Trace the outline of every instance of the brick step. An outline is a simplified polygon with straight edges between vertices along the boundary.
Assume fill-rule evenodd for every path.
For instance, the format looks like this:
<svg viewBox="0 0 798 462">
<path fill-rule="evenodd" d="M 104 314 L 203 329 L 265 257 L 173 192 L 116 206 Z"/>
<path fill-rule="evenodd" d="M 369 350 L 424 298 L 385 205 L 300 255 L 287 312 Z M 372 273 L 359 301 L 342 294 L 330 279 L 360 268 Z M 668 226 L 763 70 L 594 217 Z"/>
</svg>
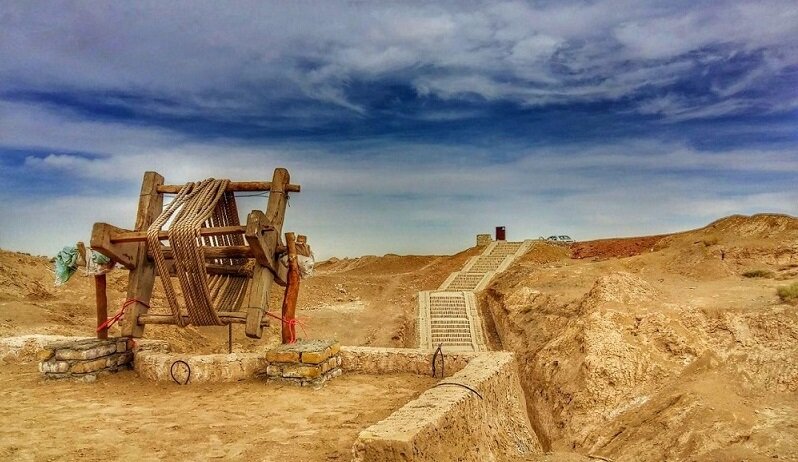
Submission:
<svg viewBox="0 0 798 462">
<path fill-rule="evenodd" d="M 446 333 L 444 334 L 437 334 L 439 335 L 433 334 L 432 337 L 433 341 L 444 339 L 449 339 L 461 341 L 466 341 L 466 340 L 470 341 L 471 339 L 470 333 L 464 334 Z"/>
<path fill-rule="evenodd" d="M 465 327 L 461 326 L 432 326 L 432 334 L 438 333 L 445 332 L 453 332 L 471 334 L 471 327 L 466 325 Z"/>
</svg>

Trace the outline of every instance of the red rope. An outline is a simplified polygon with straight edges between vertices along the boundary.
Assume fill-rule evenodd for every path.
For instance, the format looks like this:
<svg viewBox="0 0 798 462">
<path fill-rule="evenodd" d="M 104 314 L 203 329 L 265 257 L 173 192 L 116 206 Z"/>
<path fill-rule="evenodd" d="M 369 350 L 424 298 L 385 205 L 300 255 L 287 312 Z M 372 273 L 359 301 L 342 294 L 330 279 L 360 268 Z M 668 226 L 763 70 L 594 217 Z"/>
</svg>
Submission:
<svg viewBox="0 0 798 462">
<path fill-rule="evenodd" d="M 126 300 L 123 304 L 121 308 L 113 317 L 109 318 L 104 322 L 97 327 L 96 332 L 100 332 L 102 330 L 108 329 L 112 326 L 122 318 L 127 307 L 139 302 L 141 304 L 149 309 L 150 307 L 148 304 L 136 299 L 131 298 Z"/>
<path fill-rule="evenodd" d="M 296 334 L 295 325 L 299 325 L 302 330 L 304 335 L 308 338 L 308 335 L 304 325 L 304 321 L 297 318 L 290 319 L 286 319 L 268 312 L 266 312 L 267 315 L 274 318 L 279 320 L 285 325 L 289 332 L 289 343 L 295 343 L 297 339 Z"/>
</svg>

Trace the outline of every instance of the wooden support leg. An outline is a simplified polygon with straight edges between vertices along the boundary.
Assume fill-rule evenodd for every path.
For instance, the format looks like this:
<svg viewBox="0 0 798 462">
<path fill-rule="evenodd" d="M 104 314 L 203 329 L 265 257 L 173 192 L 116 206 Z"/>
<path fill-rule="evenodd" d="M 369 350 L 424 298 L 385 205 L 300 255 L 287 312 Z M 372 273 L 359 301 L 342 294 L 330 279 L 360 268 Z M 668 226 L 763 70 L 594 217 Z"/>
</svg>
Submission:
<svg viewBox="0 0 798 462">
<path fill-rule="evenodd" d="M 105 273 L 94 276 L 95 284 L 95 293 L 97 313 L 97 325 L 98 327 L 107 321 L 108 317 L 107 308 L 107 293 L 106 291 L 107 281 Z M 108 339 L 108 329 L 104 328 L 96 333 L 98 339 Z"/>
<path fill-rule="evenodd" d="M 294 322 L 295 318 L 296 307 L 299 290 L 300 279 L 299 268 L 297 258 L 296 243 L 294 233 L 286 233 L 285 236 L 289 263 L 288 268 L 287 281 L 282 308 L 282 316 L 283 320 L 282 327 L 282 344 L 293 343 L 296 339 L 296 335 Z"/>
<path fill-rule="evenodd" d="M 147 312 L 149 303 L 153 288 L 155 276 L 155 263 L 147 258 L 146 243 L 139 243 L 136 259 L 135 269 L 130 271 L 129 275 L 127 296 L 129 300 L 136 300 L 128 307 L 121 324 L 122 336 L 142 337 L 144 332 L 144 325 L 138 324 L 138 316 Z M 135 231 L 146 231 L 149 226 L 160 214 L 163 208 L 163 195 L 157 191 L 157 187 L 164 184 L 164 178 L 155 172 L 146 172 L 143 180 L 138 209 Z"/>
<path fill-rule="evenodd" d="M 276 251 L 279 244 L 278 240 L 282 230 L 286 205 L 286 190 L 290 180 L 289 172 L 281 167 L 274 171 L 264 222 L 268 223 L 274 231 L 267 233 L 265 241 L 261 247 L 276 258 Z M 256 263 L 250 288 L 247 304 L 247 319 L 245 331 L 248 338 L 262 338 L 262 329 L 261 320 L 265 311 L 268 307 L 269 292 L 276 276 L 266 267 Z"/>
<path fill-rule="evenodd" d="M 273 275 L 269 270 L 262 266 L 256 264 L 254 270 L 247 301 L 247 315 L 245 329 L 246 337 L 259 339 L 262 338 L 263 327 L 261 321 L 265 311 L 268 307 L 268 296 L 273 280 Z"/>
</svg>

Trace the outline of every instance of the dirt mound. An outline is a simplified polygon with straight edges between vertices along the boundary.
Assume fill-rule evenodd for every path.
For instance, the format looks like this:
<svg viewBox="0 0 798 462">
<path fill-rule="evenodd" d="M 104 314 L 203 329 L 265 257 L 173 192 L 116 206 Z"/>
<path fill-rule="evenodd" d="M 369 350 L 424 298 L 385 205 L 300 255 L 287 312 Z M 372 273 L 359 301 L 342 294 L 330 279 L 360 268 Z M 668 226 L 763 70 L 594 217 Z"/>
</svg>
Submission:
<svg viewBox="0 0 798 462">
<path fill-rule="evenodd" d="M 547 264 L 569 258 L 570 254 L 568 247 L 566 246 L 549 243 L 542 241 L 535 241 L 527 252 L 516 261 L 519 263 L 524 263 Z"/>
<path fill-rule="evenodd" d="M 583 308 L 593 309 L 603 304 L 608 303 L 627 305 L 646 303 L 653 301 L 659 292 L 655 289 L 647 282 L 639 277 L 626 272 L 615 272 L 597 279 L 594 285 L 582 300 L 581 304 Z"/>
<path fill-rule="evenodd" d="M 738 237 L 747 238 L 755 237 L 760 238 L 783 238 L 792 233 L 798 233 L 798 219 L 789 215 L 777 214 L 757 214 L 752 216 L 734 215 L 720 219 L 703 228 L 704 231 L 714 231 L 721 234 Z"/>
<path fill-rule="evenodd" d="M 798 265 L 796 218 L 760 214 L 752 217 L 729 217 L 700 229 L 656 238 L 655 250 L 629 257 L 626 253 L 611 251 L 596 259 L 567 259 L 555 265 L 514 264 L 483 293 L 483 303 L 502 346 L 518 354 L 531 420 L 546 449 L 592 454 L 617 461 L 798 459 L 798 307 L 780 301 L 775 291 Z M 742 277 L 747 268 L 759 268 L 766 277 Z M 612 250 L 611 244 L 630 240 L 601 241 L 604 248 Z M 604 258 L 613 253 L 624 258 Z"/>
<path fill-rule="evenodd" d="M 662 239 L 669 235 L 658 235 L 654 236 L 635 237 L 615 239 L 605 239 L 590 241 L 579 242 L 575 243 L 570 246 L 571 254 L 571 258 L 577 259 L 594 258 L 603 259 L 612 258 L 629 257 L 652 251 Z"/>
</svg>

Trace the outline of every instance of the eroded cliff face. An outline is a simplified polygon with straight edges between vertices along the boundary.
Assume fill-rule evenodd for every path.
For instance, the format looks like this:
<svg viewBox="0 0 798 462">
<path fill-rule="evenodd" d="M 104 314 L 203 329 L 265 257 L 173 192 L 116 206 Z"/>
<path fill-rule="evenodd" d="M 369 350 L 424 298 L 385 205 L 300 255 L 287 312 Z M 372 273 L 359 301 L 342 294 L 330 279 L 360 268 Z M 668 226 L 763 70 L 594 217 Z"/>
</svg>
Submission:
<svg viewBox="0 0 798 462">
<path fill-rule="evenodd" d="M 776 287 L 795 281 L 798 267 L 798 219 L 779 216 L 731 217 L 702 229 L 662 238 L 641 254 L 625 258 L 597 255 L 589 260 L 574 260 L 544 244 L 533 247 L 528 256 L 502 275 L 482 295 L 483 311 L 490 316 L 498 343 L 516 353 L 532 423 L 545 449 L 569 450 L 621 460 L 763 460 L 778 456 L 780 460 L 798 460 L 798 308 L 777 298 Z M 765 279 L 742 276 L 754 268 L 770 273 Z"/>
</svg>

